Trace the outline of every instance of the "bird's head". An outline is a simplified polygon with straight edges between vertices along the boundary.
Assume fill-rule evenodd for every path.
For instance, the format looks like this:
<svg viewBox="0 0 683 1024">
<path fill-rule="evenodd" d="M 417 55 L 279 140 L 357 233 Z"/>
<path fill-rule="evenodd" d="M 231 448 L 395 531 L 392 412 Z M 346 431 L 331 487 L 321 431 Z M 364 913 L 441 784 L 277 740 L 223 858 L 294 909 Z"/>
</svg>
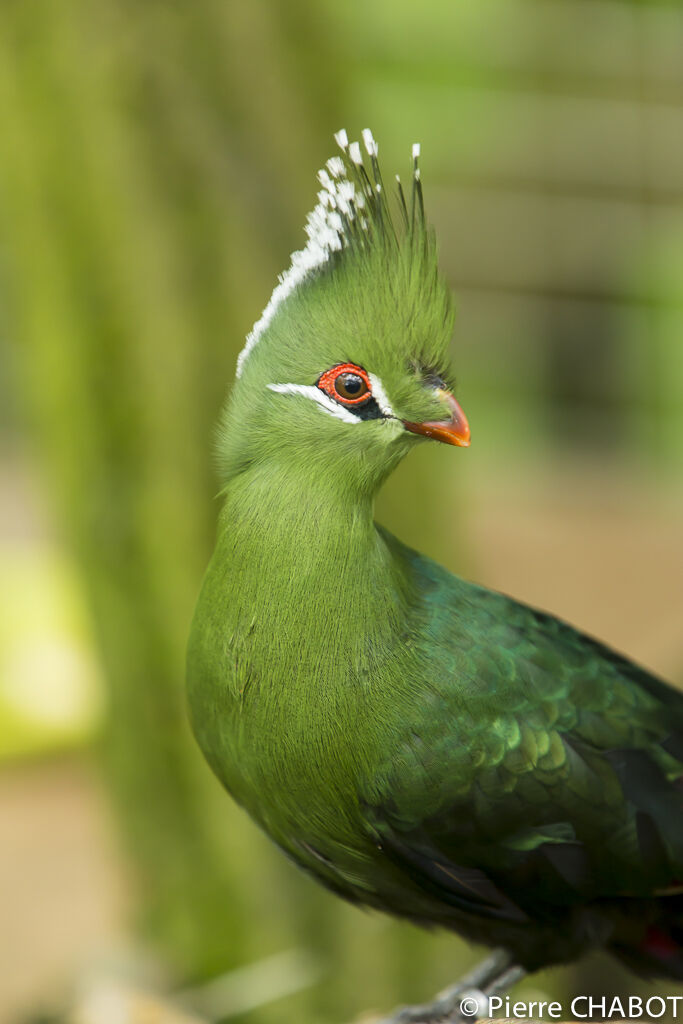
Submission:
<svg viewBox="0 0 683 1024">
<path fill-rule="evenodd" d="M 438 272 L 436 244 L 425 220 L 418 160 L 419 146 L 413 146 L 412 184 L 407 199 L 398 178 L 393 213 L 377 162 L 377 146 L 369 131 L 364 131 L 365 160 L 358 143 L 348 143 L 345 131 L 336 136 L 342 155 L 332 158 L 320 174 L 319 202 L 307 221 L 308 244 L 293 256 L 289 270 L 283 274 L 260 320 L 256 323 L 239 358 L 237 380 L 225 410 L 219 435 L 219 456 L 226 480 L 261 461 L 273 460 L 294 474 L 299 466 L 310 472 L 337 474 L 349 487 L 373 491 L 418 439 L 430 438 L 461 446 L 469 445 L 469 426 L 449 384 L 447 353 L 454 316 L 449 291 Z"/>
</svg>

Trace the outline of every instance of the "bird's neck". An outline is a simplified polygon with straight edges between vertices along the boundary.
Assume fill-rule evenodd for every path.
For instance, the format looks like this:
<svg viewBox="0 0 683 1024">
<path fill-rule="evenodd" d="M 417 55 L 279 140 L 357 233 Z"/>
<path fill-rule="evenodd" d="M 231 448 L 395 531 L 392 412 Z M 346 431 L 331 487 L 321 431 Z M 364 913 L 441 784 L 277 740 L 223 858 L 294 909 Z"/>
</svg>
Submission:
<svg viewBox="0 0 683 1024">
<path fill-rule="evenodd" d="M 308 479 L 295 475 L 287 465 L 267 464 L 234 478 L 229 485 L 221 518 L 216 571 L 229 574 L 233 605 L 230 610 L 236 635 L 247 638 L 250 652 L 278 650 L 280 669 L 298 676 L 308 676 L 330 659 L 340 672 L 370 673 L 376 652 L 387 651 L 401 629 L 410 601 L 410 573 L 373 522 L 374 494 L 351 489 L 337 470 Z"/>
</svg>

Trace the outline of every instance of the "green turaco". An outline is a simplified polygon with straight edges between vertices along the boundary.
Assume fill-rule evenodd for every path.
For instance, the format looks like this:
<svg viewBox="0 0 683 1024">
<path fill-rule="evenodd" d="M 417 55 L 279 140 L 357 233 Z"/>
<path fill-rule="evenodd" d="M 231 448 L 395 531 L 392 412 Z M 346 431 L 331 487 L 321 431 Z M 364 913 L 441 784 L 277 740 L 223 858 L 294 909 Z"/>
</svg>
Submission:
<svg viewBox="0 0 683 1024">
<path fill-rule="evenodd" d="M 194 731 L 207 760 L 228 791 L 295 862 L 341 897 L 425 925 L 442 926 L 498 950 L 467 983 L 491 993 L 532 969 L 573 960 L 594 947 L 604 947 L 639 973 L 683 978 L 683 697 L 651 674 L 555 618 L 461 579 L 399 541 L 373 520 L 373 501 L 383 481 L 410 450 L 430 439 L 467 447 L 470 427 L 453 393 L 447 358 L 453 315 L 448 289 L 438 272 L 435 240 L 425 220 L 416 145 L 410 189 L 384 189 L 373 136 L 365 131 L 365 155 L 339 131 L 340 151 L 319 174 L 318 204 L 307 221 L 307 246 L 293 257 L 239 358 L 237 379 L 224 412 L 218 442 L 224 498 L 217 543 L 199 598 L 189 646 L 189 700 Z M 455 1008 L 457 988 L 430 1006 L 402 1011 L 401 1020 L 439 1019 Z"/>
</svg>

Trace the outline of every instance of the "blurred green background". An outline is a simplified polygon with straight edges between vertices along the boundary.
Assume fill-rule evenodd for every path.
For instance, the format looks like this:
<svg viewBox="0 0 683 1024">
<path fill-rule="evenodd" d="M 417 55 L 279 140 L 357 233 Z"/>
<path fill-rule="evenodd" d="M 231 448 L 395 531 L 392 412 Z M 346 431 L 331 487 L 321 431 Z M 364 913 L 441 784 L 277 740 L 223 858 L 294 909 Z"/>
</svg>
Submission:
<svg viewBox="0 0 683 1024">
<path fill-rule="evenodd" d="M 421 140 L 426 201 L 459 310 L 452 358 L 475 441 L 467 453 L 424 446 L 388 484 L 377 515 L 403 539 L 471 578 L 556 612 L 679 683 L 683 677 L 683 12 L 678 3 L 587 0 L 347 0 L 253 0 L 248 4 L 201 0 L 5 0 L 0 7 L 0 529 L 0 1020 L 20 1021 L 69 1007 L 80 1022 L 248 1019 L 255 1024 L 341 1024 L 404 1001 L 421 1001 L 451 981 L 478 956 L 453 936 L 421 933 L 342 905 L 296 872 L 217 787 L 189 739 L 183 704 L 184 650 L 192 608 L 212 543 L 217 510 L 211 433 L 239 351 L 301 233 L 335 129 L 373 127 L 386 173 L 409 170 L 410 143 Z M 651 990 L 599 959 L 528 980 L 524 993 L 642 992 Z"/>
</svg>

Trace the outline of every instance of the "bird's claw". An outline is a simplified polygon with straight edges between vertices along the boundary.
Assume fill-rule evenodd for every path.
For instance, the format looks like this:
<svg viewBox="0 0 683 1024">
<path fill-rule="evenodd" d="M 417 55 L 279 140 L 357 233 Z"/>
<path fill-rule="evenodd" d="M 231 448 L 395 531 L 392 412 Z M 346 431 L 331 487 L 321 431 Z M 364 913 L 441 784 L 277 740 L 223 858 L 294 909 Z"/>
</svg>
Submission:
<svg viewBox="0 0 683 1024">
<path fill-rule="evenodd" d="M 379 1024 L 476 1024 L 477 1020 L 487 1017 L 488 998 L 508 989 L 525 975 L 524 969 L 510 965 L 510 957 L 502 951 L 496 951 L 493 955 L 477 967 L 461 981 L 445 990 L 432 1003 L 404 1007 L 398 1010 L 390 1017 L 383 1020 Z"/>
<path fill-rule="evenodd" d="M 461 986 L 458 991 L 449 991 L 448 996 L 437 997 L 434 1001 L 429 1004 L 406 1006 L 396 1011 L 392 1016 L 381 1021 L 380 1024 L 466 1024 L 466 1022 L 474 1022 L 478 1019 L 479 1013 L 467 1015 L 461 1011 L 460 1005 L 465 998 L 469 999 L 474 997 L 474 990 Z M 485 1006 L 486 995 L 482 992 L 476 993 L 481 999 L 481 1005 Z M 462 997 L 459 1004 L 458 997 L 461 993 Z"/>
</svg>

